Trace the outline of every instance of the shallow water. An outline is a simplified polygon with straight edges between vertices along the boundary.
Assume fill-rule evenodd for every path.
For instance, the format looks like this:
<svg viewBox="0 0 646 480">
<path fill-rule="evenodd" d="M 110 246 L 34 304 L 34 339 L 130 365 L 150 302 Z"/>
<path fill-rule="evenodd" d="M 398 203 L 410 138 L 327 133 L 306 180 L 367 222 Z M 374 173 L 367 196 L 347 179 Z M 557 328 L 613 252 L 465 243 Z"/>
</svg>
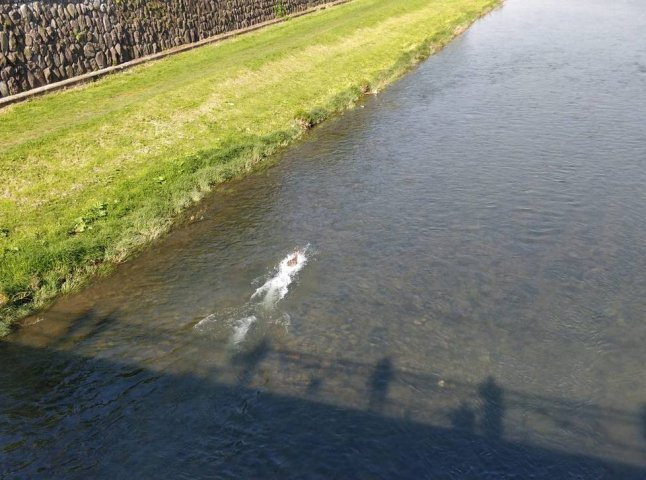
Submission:
<svg viewBox="0 0 646 480">
<path fill-rule="evenodd" d="M 192 213 L 201 220 L 178 229 L 163 241 L 80 294 L 63 299 L 0 346 L 0 477 L 98 478 L 646 478 L 646 166 L 646 4 L 639 0 L 511 0 L 390 89 L 366 100 L 365 105 L 317 129 L 266 172 L 224 186 Z M 291 251 L 307 246 L 306 259 L 295 271 L 285 271 Z"/>
</svg>

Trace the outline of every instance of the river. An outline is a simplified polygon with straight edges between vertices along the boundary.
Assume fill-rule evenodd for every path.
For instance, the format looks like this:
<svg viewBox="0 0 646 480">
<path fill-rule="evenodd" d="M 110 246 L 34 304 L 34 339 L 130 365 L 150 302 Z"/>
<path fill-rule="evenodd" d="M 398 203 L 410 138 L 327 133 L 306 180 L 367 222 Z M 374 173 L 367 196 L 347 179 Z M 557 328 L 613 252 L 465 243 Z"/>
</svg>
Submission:
<svg viewBox="0 0 646 480">
<path fill-rule="evenodd" d="M 165 239 L 78 294 L 66 296 L 0 345 L 0 478 L 372 478 L 646 478 L 646 34 L 646 4 L 641 0 L 510 0 L 396 84 L 312 132 L 264 171 L 218 188 Z M 286 265 L 294 249 L 302 250 L 296 266 Z"/>
</svg>

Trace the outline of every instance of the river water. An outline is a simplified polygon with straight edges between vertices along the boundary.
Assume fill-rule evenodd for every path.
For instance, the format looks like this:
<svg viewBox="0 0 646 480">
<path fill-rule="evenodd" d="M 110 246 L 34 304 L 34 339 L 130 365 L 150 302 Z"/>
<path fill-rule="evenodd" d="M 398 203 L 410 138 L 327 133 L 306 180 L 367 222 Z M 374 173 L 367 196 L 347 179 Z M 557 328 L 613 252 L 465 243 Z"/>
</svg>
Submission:
<svg viewBox="0 0 646 480">
<path fill-rule="evenodd" d="M 390 89 L 367 99 L 365 104 L 317 129 L 282 155 L 275 166 L 244 180 L 224 185 L 190 214 L 195 217 L 148 251 L 81 293 L 62 299 L 0 345 L 0 478 L 596 478 L 646 478 L 646 34 L 646 4 L 641 0 L 510 0 Z M 287 264 L 294 249 L 301 250 L 296 266 Z"/>
</svg>

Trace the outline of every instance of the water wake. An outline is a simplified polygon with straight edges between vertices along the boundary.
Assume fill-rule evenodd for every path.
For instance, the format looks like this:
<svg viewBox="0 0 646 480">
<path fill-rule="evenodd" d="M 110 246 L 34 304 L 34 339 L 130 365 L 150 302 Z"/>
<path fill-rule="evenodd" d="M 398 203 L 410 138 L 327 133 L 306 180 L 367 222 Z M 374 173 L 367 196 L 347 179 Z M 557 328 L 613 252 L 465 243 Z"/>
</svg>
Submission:
<svg viewBox="0 0 646 480">
<path fill-rule="evenodd" d="M 218 330 L 224 324 L 228 330 L 234 330 L 230 335 L 230 341 L 234 346 L 243 342 L 255 324 L 261 320 L 267 323 L 277 323 L 287 326 L 289 322 L 289 315 L 277 311 L 277 304 L 287 295 L 290 286 L 298 273 L 306 264 L 308 260 L 309 245 L 303 248 L 298 248 L 284 258 L 274 269 L 269 277 L 251 296 L 249 302 L 238 308 L 228 309 L 211 314 L 199 321 L 193 328 L 199 331 L 204 332 Z"/>
<path fill-rule="evenodd" d="M 262 286 L 257 289 L 251 297 L 251 301 L 255 300 L 266 309 L 272 309 L 288 292 L 289 286 L 293 281 L 298 272 L 304 267 L 307 262 L 306 249 L 297 249 L 295 252 L 285 257 L 276 268 L 274 273 Z"/>
<path fill-rule="evenodd" d="M 238 320 L 234 326 L 234 331 L 231 340 L 235 346 L 243 341 L 252 325 L 257 321 L 256 315 L 252 315 Z"/>
</svg>

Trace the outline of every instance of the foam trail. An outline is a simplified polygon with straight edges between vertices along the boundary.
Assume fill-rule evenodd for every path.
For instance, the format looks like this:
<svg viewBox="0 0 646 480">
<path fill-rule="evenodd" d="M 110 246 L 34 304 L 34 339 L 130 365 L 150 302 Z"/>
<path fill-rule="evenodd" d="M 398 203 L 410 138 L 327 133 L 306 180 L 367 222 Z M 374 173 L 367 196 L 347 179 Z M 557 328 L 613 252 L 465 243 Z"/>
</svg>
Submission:
<svg viewBox="0 0 646 480">
<path fill-rule="evenodd" d="M 199 321 L 194 327 L 194 329 L 201 330 L 207 326 L 209 324 L 216 320 L 216 316 L 215 314 L 211 314 Z"/>
<path fill-rule="evenodd" d="M 247 334 L 250 328 L 257 320 L 256 315 L 253 315 L 237 320 L 236 324 L 234 327 L 234 332 L 231 338 L 232 343 L 236 345 L 243 341 Z"/>
<path fill-rule="evenodd" d="M 252 294 L 250 301 L 241 307 L 225 309 L 207 316 L 194 325 L 194 329 L 203 332 L 216 331 L 220 328 L 233 328 L 230 338 L 231 343 L 236 346 L 243 342 L 251 328 L 259 319 L 263 322 L 279 323 L 287 327 L 290 320 L 287 314 L 277 316 L 276 304 L 288 294 L 290 285 L 300 270 L 304 267 L 308 260 L 307 252 L 309 245 L 288 255 L 278 264 L 270 278 Z M 297 261 L 290 265 L 295 256 Z"/>
<path fill-rule="evenodd" d="M 251 300 L 258 300 L 261 305 L 267 309 L 271 309 L 288 293 L 289 287 L 296 275 L 304 266 L 307 262 L 308 258 L 306 254 L 307 248 L 302 250 L 298 250 L 296 254 L 292 253 L 288 255 L 279 263 L 273 276 L 257 289 L 251 297 Z M 297 262 L 293 265 L 288 264 L 295 254 L 297 258 Z"/>
</svg>

